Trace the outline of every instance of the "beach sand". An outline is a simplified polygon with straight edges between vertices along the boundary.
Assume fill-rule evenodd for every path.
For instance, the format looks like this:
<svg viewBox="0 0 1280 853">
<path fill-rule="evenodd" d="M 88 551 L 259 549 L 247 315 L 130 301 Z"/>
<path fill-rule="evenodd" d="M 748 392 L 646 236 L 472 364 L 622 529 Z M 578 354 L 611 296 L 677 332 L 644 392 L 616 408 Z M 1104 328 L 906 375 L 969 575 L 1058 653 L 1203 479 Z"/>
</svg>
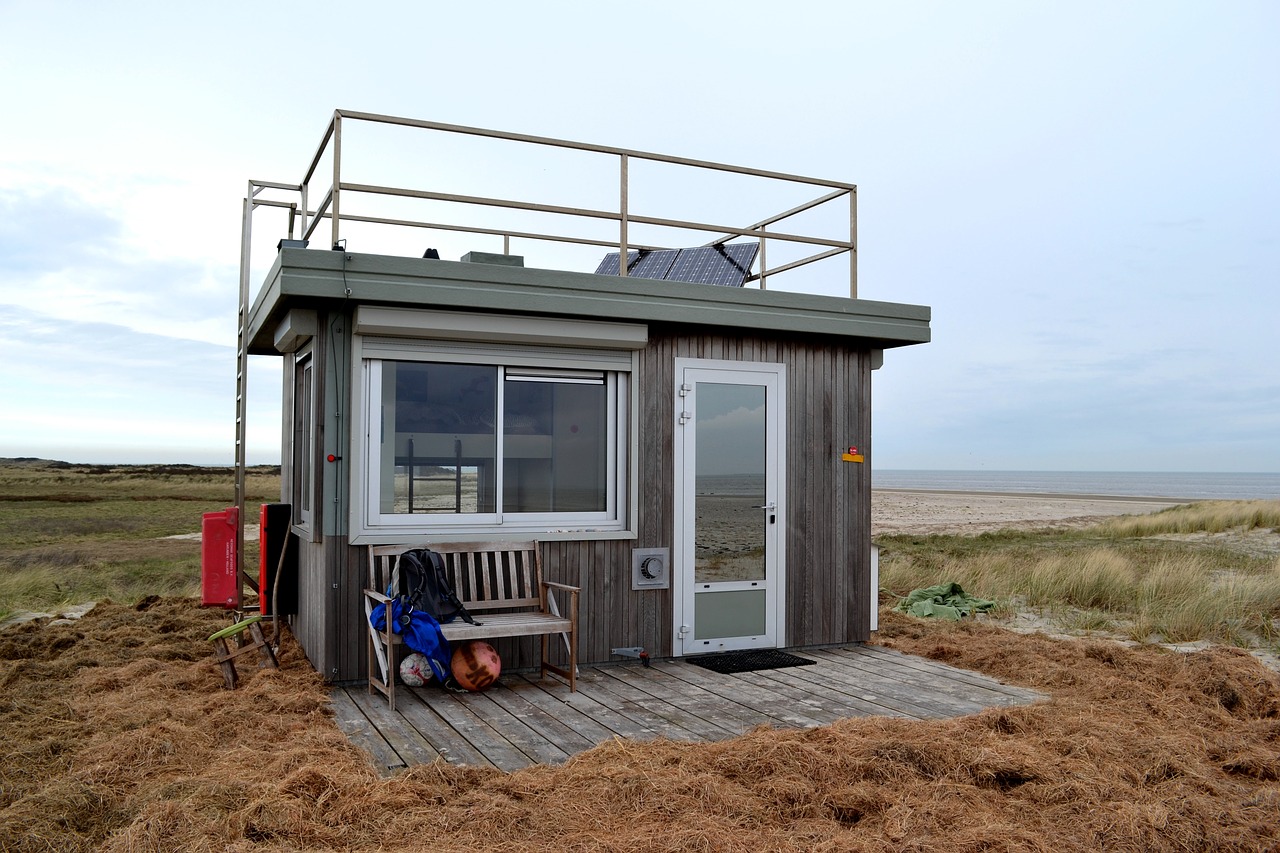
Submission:
<svg viewBox="0 0 1280 853">
<path fill-rule="evenodd" d="M 1174 499 L 1003 493 L 989 493 L 882 489 L 872 492 L 872 534 L 975 534 L 1002 529 L 1053 528 L 1061 529 L 1085 527 L 1112 516 L 1148 513 L 1178 505 Z M 720 495 L 699 495 L 698 506 L 697 581 L 702 582 L 757 579 L 763 574 L 762 557 L 763 510 L 753 508 L 757 498 Z"/>
<path fill-rule="evenodd" d="M 968 492 L 878 489 L 872 493 L 872 534 L 973 534 L 1008 528 L 1076 528 L 1088 526 L 1113 516 L 1147 514 L 1184 503 L 1174 499 L 1106 496 Z"/>
</svg>

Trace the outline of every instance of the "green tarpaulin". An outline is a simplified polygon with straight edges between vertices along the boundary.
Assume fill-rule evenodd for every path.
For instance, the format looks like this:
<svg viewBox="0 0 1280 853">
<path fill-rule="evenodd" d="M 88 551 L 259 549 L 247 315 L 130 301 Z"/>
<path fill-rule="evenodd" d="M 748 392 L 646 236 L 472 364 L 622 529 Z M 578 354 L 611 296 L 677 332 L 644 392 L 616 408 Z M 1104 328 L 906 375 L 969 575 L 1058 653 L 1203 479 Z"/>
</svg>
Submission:
<svg viewBox="0 0 1280 853">
<path fill-rule="evenodd" d="M 933 617 L 957 620 L 977 612 L 986 612 L 994 607 L 996 602 L 977 598 L 967 593 L 956 582 L 951 582 L 914 590 L 896 605 L 896 610 L 920 617 Z"/>
</svg>

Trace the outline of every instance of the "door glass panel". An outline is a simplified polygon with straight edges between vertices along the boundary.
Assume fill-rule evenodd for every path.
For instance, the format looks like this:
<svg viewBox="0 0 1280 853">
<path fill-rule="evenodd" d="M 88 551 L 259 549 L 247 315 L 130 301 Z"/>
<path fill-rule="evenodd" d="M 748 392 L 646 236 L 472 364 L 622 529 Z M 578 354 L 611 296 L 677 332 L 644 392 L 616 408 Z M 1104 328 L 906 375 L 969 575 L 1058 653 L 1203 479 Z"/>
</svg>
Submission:
<svg viewBox="0 0 1280 853">
<path fill-rule="evenodd" d="M 764 580 L 765 576 L 765 537 L 769 511 L 762 508 L 766 502 L 766 415 L 765 386 L 698 382 L 696 388 L 695 551 L 695 584 Z M 716 636 L 701 631 L 702 614 L 698 615 L 699 636 Z M 760 630 L 744 633 L 763 633 L 763 608 Z M 717 636 L 735 636 L 744 632 L 732 632 Z"/>
<path fill-rule="evenodd" d="M 757 636 L 765 632 L 767 594 L 764 589 L 711 592 L 703 592 L 695 596 L 694 639 Z"/>
</svg>

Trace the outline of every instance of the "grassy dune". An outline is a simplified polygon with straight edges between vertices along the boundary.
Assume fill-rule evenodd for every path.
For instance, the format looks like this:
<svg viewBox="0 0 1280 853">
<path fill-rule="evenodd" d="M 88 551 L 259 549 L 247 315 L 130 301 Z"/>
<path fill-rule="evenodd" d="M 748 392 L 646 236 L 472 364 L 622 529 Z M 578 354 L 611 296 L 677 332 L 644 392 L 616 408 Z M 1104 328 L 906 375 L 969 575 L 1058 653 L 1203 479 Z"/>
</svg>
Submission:
<svg viewBox="0 0 1280 853">
<path fill-rule="evenodd" d="M 915 588 L 953 580 L 980 597 L 997 599 L 1006 613 L 1020 607 L 1039 608 L 1064 627 L 1115 631 L 1134 639 L 1176 642 L 1211 640 L 1246 646 L 1280 647 L 1280 556 L 1275 551 L 1275 532 L 1280 529 L 1280 501 L 1201 502 L 1142 516 L 1123 516 L 1080 531 L 1007 531 L 976 536 L 893 536 L 881 538 L 881 588 L 900 596 Z"/>
<path fill-rule="evenodd" d="M 130 604 L 152 594 L 190 596 L 199 594 L 200 541 L 166 538 L 200 532 L 202 514 L 234 505 L 234 469 L 191 466 L 122 466 L 76 465 L 50 460 L 0 460 L 0 621 L 19 610 L 46 611 L 105 598 Z M 248 476 L 246 492 L 250 505 L 279 500 L 279 476 L 276 468 L 254 467 Z M 246 558 L 256 559 L 256 545 L 250 545 Z"/>
</svg>

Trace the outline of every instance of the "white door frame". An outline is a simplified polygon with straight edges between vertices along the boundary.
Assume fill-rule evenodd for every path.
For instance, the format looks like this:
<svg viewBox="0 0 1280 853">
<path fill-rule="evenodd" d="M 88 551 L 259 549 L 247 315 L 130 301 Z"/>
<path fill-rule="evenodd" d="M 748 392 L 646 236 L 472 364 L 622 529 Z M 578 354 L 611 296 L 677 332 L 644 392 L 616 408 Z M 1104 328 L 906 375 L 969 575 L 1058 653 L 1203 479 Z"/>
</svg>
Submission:
<svg viewBox="0 0 1280 853">
<path fill-rule="evenodd" d="M 744 374 L 757 374 L 765 388 L 774 388 L 773 400 L 766 394 L 766 432 L 772 439 L 766 439 L 766 476 L 778 521 L 770 526 L 767 556 L 767 593 L 766 632 L 773 648 L 784 646 L 786 634 L 786 565 L 785 552 L 787 508 L 786 479 L 786 366 L 780 363 L 748 362 L 715 359 L 675 358 L 675 371 L 673 537 L 671 575 L 673 598 L 673 652 L 676 657 L 699 652 L 693 645 L 694 534 L 695 526 L 693 499 L 694 446 L 693 442 L 694 412 L 689 402 L 695 397 L 693 385 L 686 380 L 686 370 L 724 372 L 726 381 L 746 384 Z M 731 643 L 716 650 L 736 647 Z M 737 647 L 746 648 L 760 646 L 748 644 Z"/>
</svg>

